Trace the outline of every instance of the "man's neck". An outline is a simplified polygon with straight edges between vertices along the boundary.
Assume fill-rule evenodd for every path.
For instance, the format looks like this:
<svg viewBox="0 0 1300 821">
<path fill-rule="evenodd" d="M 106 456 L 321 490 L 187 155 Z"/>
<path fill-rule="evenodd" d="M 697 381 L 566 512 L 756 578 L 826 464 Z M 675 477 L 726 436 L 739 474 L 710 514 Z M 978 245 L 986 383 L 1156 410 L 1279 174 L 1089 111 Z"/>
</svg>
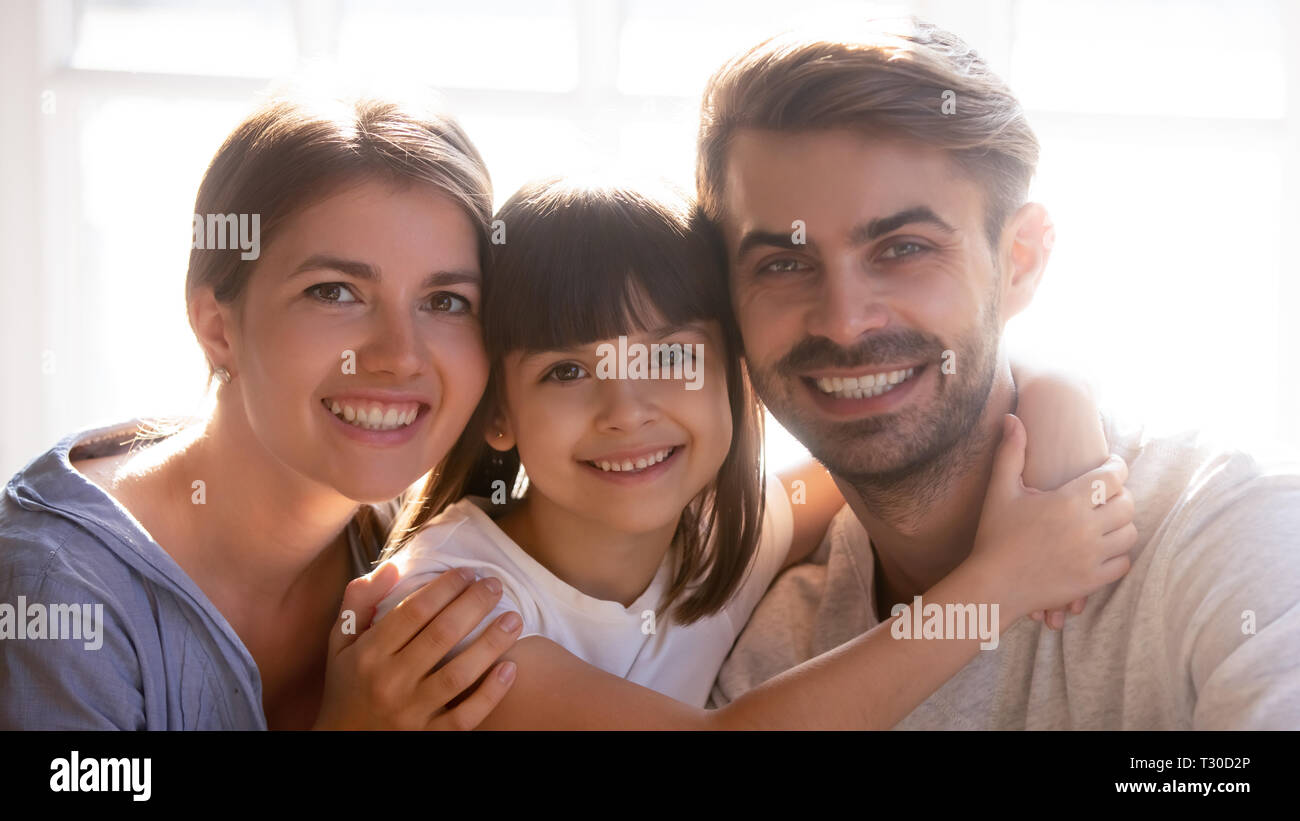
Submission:
<svg viewBox="0 0 1300 821">
<path fill-rule="evenodd" d="M 995 378 L 985 410 L 959 446 L 902 481 L 887 487 L 851 483 L 836 476 L 836 484 L 870 536 L 876 558 L 875 601 L 877 614 L 883 621 L 894 603 L 908 603 L 942 579 L 968 556 L 973 546 L 1000 433 L 1003 414 L 1013 411 L 1015 393 L 1009 369 L 1002 363 Z"/>
</svg>

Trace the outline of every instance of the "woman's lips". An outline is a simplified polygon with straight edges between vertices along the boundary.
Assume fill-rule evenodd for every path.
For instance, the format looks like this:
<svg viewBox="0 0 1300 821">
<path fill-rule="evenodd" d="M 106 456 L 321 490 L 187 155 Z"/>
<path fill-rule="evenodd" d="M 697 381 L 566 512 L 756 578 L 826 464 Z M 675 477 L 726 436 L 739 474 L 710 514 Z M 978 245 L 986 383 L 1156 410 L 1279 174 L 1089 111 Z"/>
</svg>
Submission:
<svg viewBox="0 0 1300 821">
<path fill-rule="evenodd" d="M 353 441 L 372 446 L 391 447 L 403 445 L 411 441 L 424 426 L 424 421 L 431 413 L 431 408 L 425 403 L 389 403 L 371 402 L 360 407 L 356 405 L 345 405 L 343 400 L 332 398 L 321 399 L 319 405 L 342 434 Z M 351 407 L 354 419 L 349 422 L 346 417 L 346 407 Z M 359 422 L 364 411 L 366 422 Z M 341 409 L 337 414 L 334 410 L 335 404 Z M 378 423 L 370 422 L 377 417 Z"/>
</svg>

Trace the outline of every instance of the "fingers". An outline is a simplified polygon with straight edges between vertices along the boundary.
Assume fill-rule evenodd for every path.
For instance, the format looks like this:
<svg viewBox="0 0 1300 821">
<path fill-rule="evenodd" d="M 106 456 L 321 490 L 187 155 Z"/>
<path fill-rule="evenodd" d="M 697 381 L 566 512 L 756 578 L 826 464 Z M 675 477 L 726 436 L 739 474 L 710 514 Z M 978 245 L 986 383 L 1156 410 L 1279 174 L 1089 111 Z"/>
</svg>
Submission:
<svg viewBox="0 0 1300 821">
<path fill-rule="evenodd" d="M 425 629 L 432 620 L 476 580 L 473 569 L 463 567 L 439 574 L 435 579 L 409 595 L 386 616 L 375 629 L 376 650 L 386 656 L 397 653 Z"/>
<path fill-rule="evenodd" d="M 1125 553 L 1104 561 L 1099 570 L 1100 585 L 1112 583 L 1123 577 L 1131 567 L 1131 558 Z"/>
<path fill-rule="evenodd" d="M 442 610 L 410 643 L 399 652 L 402 668 L 422 678 L 458 644 L 477 628 L 480 623 L 489 615 L 500 599 L 503 587 L 497 578 L 486 578 L 471 585 Z M 474 679 L 461 683 L 461 689 L 467 687 Z"/>
<path fill-rule="evenodd" d="M 1109 560 L 1122 555 L 1126 556 L 1138 542 L 1138 533 L 1135 525 L 1130 522 L 1120 528 L 1105 534 L 1102 538 L 1102 547 L 1103 553 Z"/>
<path fill-rule="evenodd" d="M 442 706 L 459 697 L 486 673 L 514 644 L 523 624 L 519 614 L 512 611 L 502 614 L 468 647 L 440 669 L 430 675 L 419 687 L 419 696 L 426 703 Z"/>
<path fill-rule="evenodd" d="M 1128 465 L 1120 456 L 1112 455 L 1099 467 L 1067 483 L 1062 489 L 1071 495 L 1079 494 L 1088 499 L 1094 506 L 1103 503 L 1097 499 L 1099 488 L 1103 493 L 1102 499 L 1109 499 L 1121 491 L 1128 477 Z M 1096 485 L 1099 481 L 1101 486 Z"/>
<path fill-rule="evenodd" d="M 1012 493 L 1024 487 L 1021 478 L 1025 463 L 1025 450 L 1027 439 L 1022 422 L 1013 414 L 1005 414 L 1003 422 L 1003 435 L 995 456 L 991 480 L 990 491 Z"/>
<path fill-rule="evenodd" d="M 1135 514 L 1135 503 L 1133 495 L 1127 488 L 1123 488 L 1119 493 L 1109 499 L 1106 503 L 1095 508 L 1097 512 L 1097 522 L 1103 535 L 1120 529 L 1132 522 Z"/>
<path fill-rule="evenodd" d="M 427 725 L 428 729 L 455 730 L 470 730 L 476 728 L 500 703 L 515 681 L 517 671 L 514 662 L 506 661 L 497 665 L 474 690 L 467 698 L 455 707 L 433 718 Z"/>
<path fill-rule="evenodd" d="M 1085 608 L 1086 604 L 1086 597 L 1077 599 L 1069 605 L 1069 610 L 1072 614 L 1077 615 L 1081 614 Z"/>
<path fill-rule="evenodd" d="M 340 622 L 350 612 L 355 620 L 352 626 L 356 629 L 345 631 L 338 622 L 330 632 L 329 647 L 330 655 L 336 655 L 354 642 L 369 628 L 376 608 L 398 580 L 399 575 L 394 565 L 385 563 L 367 575 L 359 577 L 350 582 L 345 589 L 340 615 Z"/>
</svg>

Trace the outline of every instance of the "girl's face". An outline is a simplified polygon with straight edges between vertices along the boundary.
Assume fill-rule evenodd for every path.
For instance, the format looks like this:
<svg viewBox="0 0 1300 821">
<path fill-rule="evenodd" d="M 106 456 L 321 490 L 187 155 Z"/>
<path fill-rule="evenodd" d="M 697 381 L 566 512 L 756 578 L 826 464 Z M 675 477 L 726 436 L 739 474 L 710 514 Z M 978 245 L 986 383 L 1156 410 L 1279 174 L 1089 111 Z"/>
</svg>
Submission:
<svg viewBox="0 0 1300 821">
<path fill-rule="evenodd" d="M 488 370 L 478 317 L 481 278 L 475 229 L 465 212 L 430 185 L 400 187 L 369 181 L 341 190 L 292 216 L 262 255 L 237 306 L 229 306 L 231 371 L 237 376 L 222 392 L 241 404 L 254 437 L 287 467 L 358 502 L 391 499 L 443 459 L 466 425 L 485 388 Z"/>
<path fill-rule="evenodd" d="M 692 367 L 699 367 L 703 378 L 622 378 L 600 366 L 603 359 L 617 368 L 618 338 L 563 351 L 513 352 L 503 363 L 504 408 L 497 425 L 486 433 L 490 444 L 502 450 L 516 445 L 530 481 L 530 493 L 539 493 L 554 505 L 615 530 L 630 533 L 646 533 L 675 523 L 688 503 L 715 478 L 729 450 L 732 434 L 721 328 L 717 322 L 699 322 L 626 336 L 627 361 L 639 345 L 680 345 L 683 350 L 698 353 Z M 671 354 L 661 356 L 661 377 L 671 361 Z"/>
</svg>

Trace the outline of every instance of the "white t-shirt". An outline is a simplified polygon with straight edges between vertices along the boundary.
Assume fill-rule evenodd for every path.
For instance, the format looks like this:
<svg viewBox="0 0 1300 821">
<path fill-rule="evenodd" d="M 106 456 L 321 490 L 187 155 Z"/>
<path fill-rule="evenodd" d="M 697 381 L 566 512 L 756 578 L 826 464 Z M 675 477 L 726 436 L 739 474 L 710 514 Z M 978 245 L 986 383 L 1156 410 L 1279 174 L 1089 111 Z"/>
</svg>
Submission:
<svg viewBox="0 0 1300 821">
<path fill-rule="evenodd" d="M 1004 627 L 997 648 L 984 651 L 897 726 L 902 729 L 1300 729 L 1300 470 L 1259 463 L 1246 454 L 1221 450 L 1191 434 L 1161 437 L 1108 420 L 1106 434 L 1112 450 L 1127 460 L 1139 539 L 1128 575 L 1090 596 L 1083 614 L 1067 616 L 1064 631 L 1057 632 L 1026 618 Z M 773 676 L 836 647 L 876 625 L 872 551 L 866 531 L 847 505 L 833 521 L 823 544 L 808 563 L 794 567 L 773 584 L 721 670 L 710 706 L 722 706 Z"/>
<path fill-rule="evenodd" d="M 650 585 L 631 606 L 590 597 L 559 579 L 509 538 L 476 502 L 468 497 L 452 505 L 422 529 L 392 561 L 398 565 L 403 577 L 376 610 L 380 618 L 409 594 L 447 570 L 466 566 L 502 581 L 503 595 L 493 612 L 447 656 L 448 660 L 465 648 L 500 614 L 513 609 L 524 620 L 520 638 L 543 636 L 596 667 L 695 706 L 703 707 L 718 671 L 749 616 L 787 558 L 793 535 L 792 508 L 780 480 L 769 476 L 759 545 L 746 577 L 733 597 L 716 613 L 684 626 L 655 611 L 670 580 L 673 552 L 669 551 Z"/>
</svg>

